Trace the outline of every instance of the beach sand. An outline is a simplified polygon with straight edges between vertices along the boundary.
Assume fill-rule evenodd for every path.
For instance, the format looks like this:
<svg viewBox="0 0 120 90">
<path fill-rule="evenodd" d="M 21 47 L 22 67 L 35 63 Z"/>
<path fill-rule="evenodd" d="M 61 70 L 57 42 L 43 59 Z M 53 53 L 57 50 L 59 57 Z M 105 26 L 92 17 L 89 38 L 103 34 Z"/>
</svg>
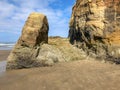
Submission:
<svg viewBox="0 0 120 90">
<path fill-rule="evenodd" d="M 108 63 L 104 63 L 99 61 L 93 60 L 82 60 L 77 61 L 73 61 L 69 62 L 59 63 L 56 64 L 51 67 L 42 67 L 26 69 L 12 70 L 8 70 L 0 76 L 0 90 L 119 90 L 120 88 L 120 66 L 118 65 Z M 0 60 L 6 60 L 7 56 L 9 55 L 10 51 L 3 50 L 1 51 L 0 52 Z"/>
<path fill-rule="evenodd" d="M 111 64 L 107 63 L 103 63 L 98 61 L 93 61 L 95 60 L 90 61 L 86 60 L 81 60 L 83 61 L 75 61 L 62 63 L 58 63 L 51 67 L 43 67 L 27 69 L 13 70 L 9 70 L 2 76 L 0 76 L 0 90 L 119 90 L 120 88 L 120 66 L 118 65 Z"/>
<path fill-rule="evenodd" d="M 10 52 L 10 50 L 0 50 L 0 61 L 8 60 L 7 59 L 7 58 Z"/>
</svg>

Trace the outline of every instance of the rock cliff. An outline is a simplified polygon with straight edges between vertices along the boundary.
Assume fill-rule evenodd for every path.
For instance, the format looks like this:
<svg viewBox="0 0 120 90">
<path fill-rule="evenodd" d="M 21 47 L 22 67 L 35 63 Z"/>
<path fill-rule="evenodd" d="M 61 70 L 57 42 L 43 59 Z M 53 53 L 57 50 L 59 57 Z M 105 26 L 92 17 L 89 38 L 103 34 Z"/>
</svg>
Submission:
<svg viewBox="0 0 120 90">
<path fill-rule="evenodd" d="M 22 33 L 20 37 L 15 46 L 8 57 L 8 61 L 7 66 L 8 69 L 15 69 L 28 68 L 42 66 L 50 66 L 54 64 L 54 63 L 61 62 L 77 60 L 82 60 L 86 58 L 86 53 L 70 44 L 68 39 L 57 37 L 49 37 L 48 39 L 48 30 L 49 28 L 47 18 L 45 15 L 37 13 L 31 13 L 26 22 L 23 28 Z"/>
<path fill-rule="evenodd" d="M 120 0 L 77 0 L 75 4 L 72 9 L 72 15 L 70 21 L 70 28 L 69 33 L 70 43 L 75 45 L 80 48 L 81 48 L 88 53 L 88 55 L 92 56 L 93 57 L 101 58 L 109 60 L 112 60 L 113 62 L 120 63 Z"/>
</svg>

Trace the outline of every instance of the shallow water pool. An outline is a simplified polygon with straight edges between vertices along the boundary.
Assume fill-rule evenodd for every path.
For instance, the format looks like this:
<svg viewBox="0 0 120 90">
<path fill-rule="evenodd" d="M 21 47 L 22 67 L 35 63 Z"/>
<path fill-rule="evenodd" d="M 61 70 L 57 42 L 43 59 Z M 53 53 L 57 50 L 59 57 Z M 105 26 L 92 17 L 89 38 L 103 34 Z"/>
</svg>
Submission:
<svg viewBox="0 0 120 90">
<path fill-rule="evenodd" d="M 6 67 L 7 61 L 0 61 L 0 74 L 4 73 L 6 71 Z"/>
</svg>

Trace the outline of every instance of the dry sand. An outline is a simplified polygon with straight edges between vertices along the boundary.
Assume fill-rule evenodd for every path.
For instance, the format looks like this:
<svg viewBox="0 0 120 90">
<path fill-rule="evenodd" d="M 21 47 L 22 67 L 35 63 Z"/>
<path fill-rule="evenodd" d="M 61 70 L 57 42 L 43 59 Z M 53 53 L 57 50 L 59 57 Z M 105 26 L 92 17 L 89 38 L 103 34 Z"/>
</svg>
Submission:
<svg viewBox="0 0 120 90">
<path fill-rule="evenodd" d="M 10 52 L 10 50 L 0 50 L 0 61 L 6 60 Z"/>
<path fill-rule="evenodd" d="M 26 69 L 17 70 L 7 71 L 4 75 L 0 77 L 0 90 L 120 90 L 120 67 L 119 65 L 115 65 L 92 60 L 92 61 L 83 60 L 81 61 L 74 61 L 66 63 L 58 63 L 51 67 L 42 67 L 38 68 Z"/>
</svg>

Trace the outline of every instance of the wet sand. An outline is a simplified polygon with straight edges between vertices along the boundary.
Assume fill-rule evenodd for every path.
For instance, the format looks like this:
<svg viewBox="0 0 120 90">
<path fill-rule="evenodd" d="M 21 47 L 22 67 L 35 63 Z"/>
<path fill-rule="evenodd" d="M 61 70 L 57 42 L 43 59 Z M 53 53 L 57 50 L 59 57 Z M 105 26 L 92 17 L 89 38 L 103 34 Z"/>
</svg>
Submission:
<svg viewBox="0 0 120 90">
<path fill-rule="evenodd" d="M 7 60 L 7 58 L 10 52 L 10 50 L 0 50 L 0 61 Z"/>
<path fill-rule="evenodd" d="M 4 75 L 0 77 L 0 90 L 119 90 L 120 88 L 120 66 L 118 65 L 111 64 L 107 63 L 103 63 L 98 61 L 90 60 L 92 61 L 85 60 L 81 60 L 83 61 L 75 61 L 55 64 L 54 66 L 50 67 L 43 67 L 27 69 L 15 70 L 7 71 Z"/>
</svg>

